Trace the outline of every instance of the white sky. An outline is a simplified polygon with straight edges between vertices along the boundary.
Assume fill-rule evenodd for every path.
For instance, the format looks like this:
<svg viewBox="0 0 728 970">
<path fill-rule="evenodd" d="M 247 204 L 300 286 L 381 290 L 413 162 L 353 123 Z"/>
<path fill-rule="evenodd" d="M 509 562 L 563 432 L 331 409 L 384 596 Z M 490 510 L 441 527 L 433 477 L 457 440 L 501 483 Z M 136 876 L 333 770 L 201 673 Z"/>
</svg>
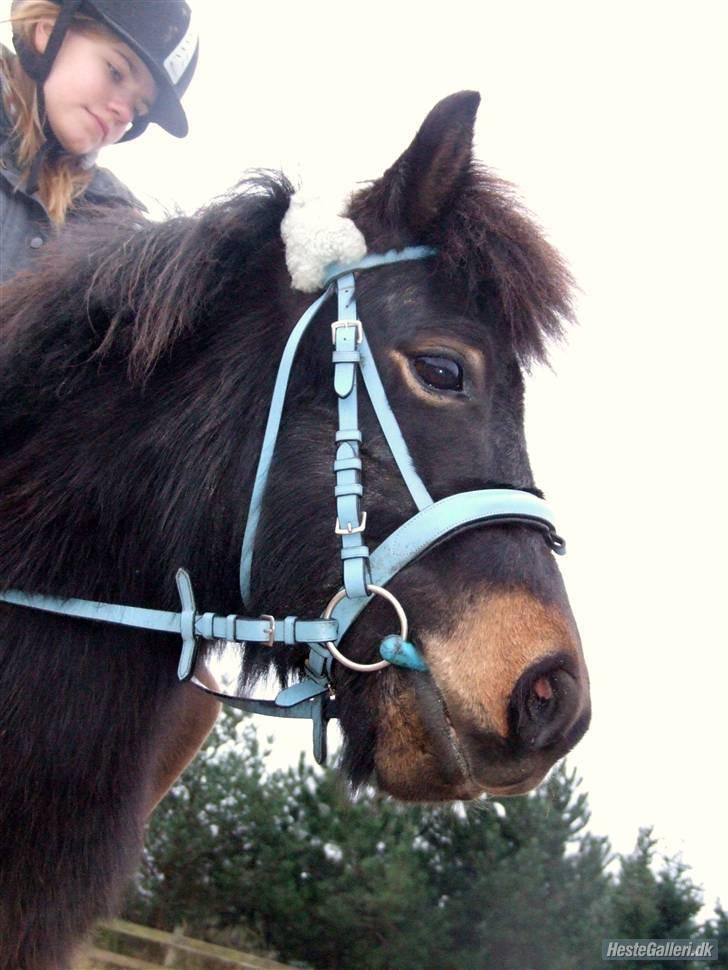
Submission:
<svg viewBox="0 0 728 970">
<path fill-rule="evenodd" d="M 590 731 L 569 759 L 584 777 L 595 832 L 608 835 L 617 851 L 630 851 L 639 826 L 653 824 L 666 854 L 682 853 L 710 908 L 718 894 L 728 906 L 728 802 L 725 769 L 728 682 L 725 547 L 728 529 L 724 440 L 726 335 L 726 230 L 728 212 L 726 132 L 728 4 L 721 0 L 571 0 L 451 1 L 444 5 L 372 0 L 365 5 L 319 2 L 254 5 L 221 0 L 192 0 L 204 43 L 198 73 L 186 100 L 192 133 L 184 143 L 151 131 L 140 142 L 110 149 L 103 160 L 141 197 L 190 210 L 231 186 L 248 166 L 282 167 L 293 178 L 312 175 L 349 183 L 378 175 L 406 146 L 432 104 L 453 91 L 474 87 L 484 95 L 476 133 L 479 157 L 513 182 L 569 261 L 581 286 L 580 326 L 553 356 L 553 372 L 541 371 L 529 382 L 528 425 L 532 461 L 570 546 L 563 568 L 590 665 L 595 716 Z M 282 735 L 297 752 L 296 725 L 283 725 Z M 0 19 L 10 2 L 0 0 Z"/>
</svg>

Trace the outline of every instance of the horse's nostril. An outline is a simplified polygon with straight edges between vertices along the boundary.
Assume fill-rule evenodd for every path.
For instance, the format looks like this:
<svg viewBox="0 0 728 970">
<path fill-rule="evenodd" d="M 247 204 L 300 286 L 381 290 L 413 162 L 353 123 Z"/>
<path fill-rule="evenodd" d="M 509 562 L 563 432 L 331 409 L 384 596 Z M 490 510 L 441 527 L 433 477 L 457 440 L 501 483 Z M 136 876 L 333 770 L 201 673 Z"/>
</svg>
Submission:
<svg viewBox="0 0 728 970">
<path fill-rule="evenodd" d="M 530 668 L 521 676 L 511 696 L 509 715 L 511 738 L 532 750 L 542 749 L 560 740 L 569 729 L 577 713 L 579 702 L 579 693 L 576 679 L 560 664 L 553 661 L 542 661 Z"/>
<path fill-rule="evenodd" d="M 525 693 L 524 702 L 527 715 L 533 725 L 546 722 L 554 715 L 557 702 L 554 692 L 554 688 L 549 678 L 545 675 L 540 675 Z"/>
<path fill-rule="evenodd" d="M 553 697 L 553 688 L 547 677 L 542 675 L 534 683 L 531 690 L 534 697 L 541 701 L 550 701 Z"/>
</svg>

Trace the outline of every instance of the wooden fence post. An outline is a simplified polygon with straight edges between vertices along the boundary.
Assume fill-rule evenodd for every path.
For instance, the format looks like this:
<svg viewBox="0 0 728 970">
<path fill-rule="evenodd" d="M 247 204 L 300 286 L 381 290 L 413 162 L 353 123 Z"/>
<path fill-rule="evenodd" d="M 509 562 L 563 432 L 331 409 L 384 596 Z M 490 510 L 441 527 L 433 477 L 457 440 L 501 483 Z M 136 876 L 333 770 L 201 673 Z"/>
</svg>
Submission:
<svg viewBox="0 0 728 970">
<path fill-rule="evenodd" d="M 176 946 L 184 935 L 185 929 L 185 925 L 181 924 L 174 927 L 171 939 L 166 949 L 163 964 L 164 967 L 175 967 L 176 963 Z"/>
</svg>

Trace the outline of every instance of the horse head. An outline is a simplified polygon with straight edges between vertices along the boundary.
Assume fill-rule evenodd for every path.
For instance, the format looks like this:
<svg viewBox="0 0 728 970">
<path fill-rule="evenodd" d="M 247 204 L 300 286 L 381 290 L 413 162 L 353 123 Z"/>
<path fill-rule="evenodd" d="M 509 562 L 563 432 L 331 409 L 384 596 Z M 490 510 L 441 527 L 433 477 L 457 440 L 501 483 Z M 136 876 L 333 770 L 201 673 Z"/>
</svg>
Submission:
<svg viewBox="0 0 728 970">
<path fill-rule="evenodd" d="M 523 430 L 523 366 L 543 356 L 545 339 L 558 333 L 561 319 L 569 316 L 569 278 L 564 266 L 504 186 L 472 161 L 472 135 L 479 96 L 466 92 L 444 100 L 430 113 L 411 145 L 381 179 L 354 194 L 347 213 L 373 253 L 425 243 L 436 249 L 433 259 L 404 262 L 357 274 L 357 311 L 416 469 L 435 500 L 496 484 L 535 491 Z M 555 560 L 541 534 L 522 526 L 489 524 L 442 541 L 406 567 L 388 585 L 410 619 L 411 637 L 427 660 L 427 674 L 393 667 L 370 675 L 333 666 L 345 740 L 344 763 L 355 784 L 374 775 L 380 787 L 402 799 L 472 798 L 481 793 L 514 794 L 531 789 L 586 730 L 590 716 L 588 680 L 579 637 Z M 336 307 L 324 307 L 297 365 L 264 508 L 251 606 L 270 612 L 300 609 L 301 602 L 325 602 L 340 584 L 337 542 L 331 527 L 334 408 L 327 344 Z M 362 459 L 367 497 L 366 542 L 375 549 L 416 510 L 369 402 L 362 402 Z M 378 598 L 370 604 L 338 646 L 356 662 L 377 661 L 377 644 L 396 624 L 390 604 Z"/>
</svg>

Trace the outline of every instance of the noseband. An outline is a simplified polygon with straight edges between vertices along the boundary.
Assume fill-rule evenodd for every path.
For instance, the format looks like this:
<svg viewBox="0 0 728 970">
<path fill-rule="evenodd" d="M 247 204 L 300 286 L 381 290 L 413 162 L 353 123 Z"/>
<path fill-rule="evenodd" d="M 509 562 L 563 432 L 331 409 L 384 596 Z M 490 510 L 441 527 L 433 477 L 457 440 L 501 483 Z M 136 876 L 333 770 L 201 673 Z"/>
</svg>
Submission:
<svg viewBox="0 0 728 970">
<path fill-rule="evenodd" d="M 409 247 L 399 251 L 369 255 L 355 263 L 329 266 L 321 295 L 305 312 L 289 335 L 278 369 L 243 538 L 240 568 L 240 586 L 243 603 L 251 603 L 251 571 L 259 521 L 291 371 L 301 339 L 323 305 L 336 293 L 339 317 L 332 325 L 334 388 L 338 403 L 338 428 L 335 435 L 336 455 L 333 467 L 336 510 L 335 532 L 341 539 L 342 585 L 318 619 L 264 615 L 258 618 L 197 612 L 191 580 L 184 568 L 175 574 L 181 607 L 178 613 L 76 599 L 66 599 L 10 590 L 0 593 L 0 601 L 54 613 L 179 635 L 183 639 L 177 677 L 235 707 L 253 713 L 314 720 L 314 754 L 320 764 L 326 760 L 326 722 L 337 715 L 337 703 L 331 687 L 331 670 L 334 659 L 357 671 L 372 672 L 392 664 L 418 671 L 428 670 L 425 661 L 408 639 L 407 616 L 385 585 L 408 564 L 447 537 L 476 526 L 515 524 L 539 529 L 552 551 L 563 555 L 565 542 L 556 534 L 548 504 L 529 491 L 507 488 L 488 488 L 458 493 L 434 502 L 415 467 L 381 381 L 361 322 L 357 317 L 354 273 L 401 262 L 431 258 L 436 251 L 429 247 Z M 208 689 L 193 676 L 201 641 L 307 644 L 309 650 L 303 680 L 281 691 L 274 700 L 234 697 Z M 363 540 L 366 524 L 358 410 L 359 374 L 391 452 L 418 511 L 370 553 Z M 381 641 L 379 661 L 366 664 L 350 661 L 337 646 L 355 620 L 376 594 L 393 605 L 401 630 Z"/>
</svg>

